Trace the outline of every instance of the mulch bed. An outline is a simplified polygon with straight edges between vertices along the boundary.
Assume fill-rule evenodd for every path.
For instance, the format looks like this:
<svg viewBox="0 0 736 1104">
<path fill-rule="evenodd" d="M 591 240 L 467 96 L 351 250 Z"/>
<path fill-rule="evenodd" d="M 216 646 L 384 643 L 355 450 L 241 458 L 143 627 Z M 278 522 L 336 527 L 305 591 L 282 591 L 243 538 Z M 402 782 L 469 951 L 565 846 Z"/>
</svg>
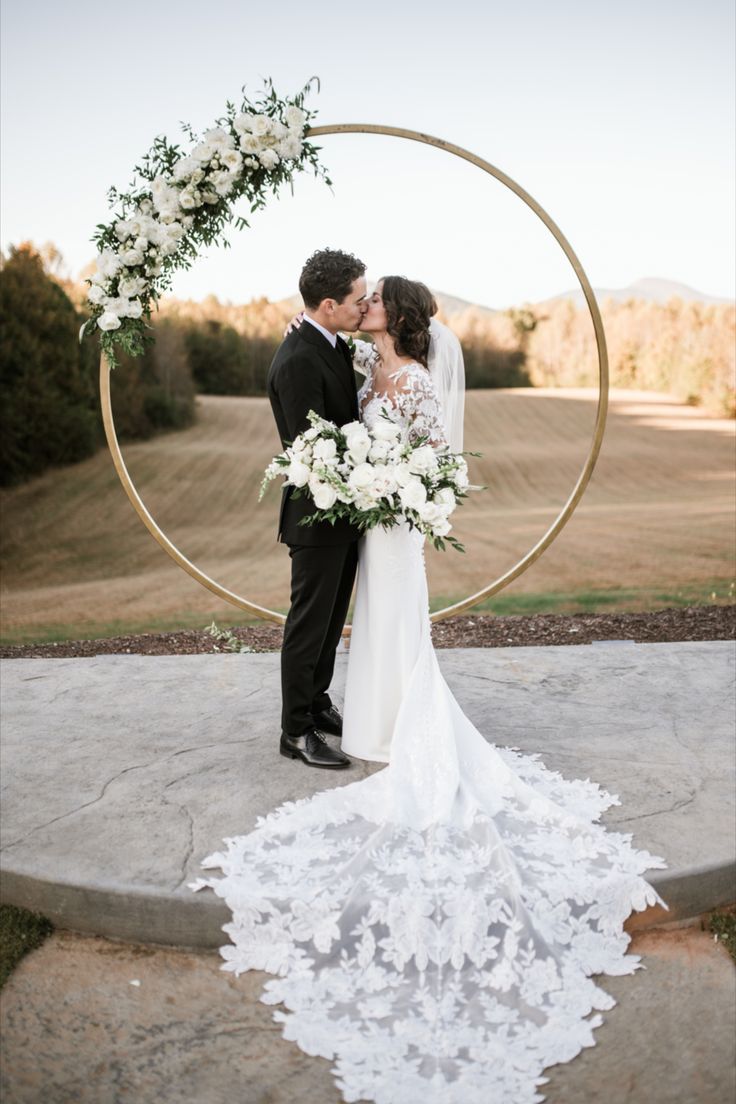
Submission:
<svg viewBox="0 0 736 1104">
<path fill-rule="evenodd" d="M 669 608 L 652 612 L 614 613 L 541 614 L 525 616 L 468 615 L 444 620 L 433 625 L 433 641 L 437 648 L 573 645 L 609 640 L 644 642 L 730 640 L 736 638 L 736 604 L 704 607 Z M 91 657 L 103 654 L 181 655 L 219 652 L 232 650 L 202 629 L 123 636 L 105 639 L 71 641 L 52 644 L 0 646 L 0 656 L 7 658 L 46 658 Z M 282 627 L 269 623 L 230 630 L 238 642 L 257 652 L 280 650 Z"/>
</svg>

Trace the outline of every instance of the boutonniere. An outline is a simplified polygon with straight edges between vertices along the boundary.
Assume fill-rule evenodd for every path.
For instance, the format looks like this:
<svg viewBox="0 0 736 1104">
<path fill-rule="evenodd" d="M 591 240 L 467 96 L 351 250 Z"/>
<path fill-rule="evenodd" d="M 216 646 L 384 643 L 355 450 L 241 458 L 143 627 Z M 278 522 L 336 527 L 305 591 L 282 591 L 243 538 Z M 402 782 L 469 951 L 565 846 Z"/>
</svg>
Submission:
<svg viewBox="0 0 736 1104">
<path fill-rule="evenodd" d="M 351 359 L 354 359 L 356 351 L 356 345 L 354 339 L 349 334 L 346 340 Z"/>
</svg>

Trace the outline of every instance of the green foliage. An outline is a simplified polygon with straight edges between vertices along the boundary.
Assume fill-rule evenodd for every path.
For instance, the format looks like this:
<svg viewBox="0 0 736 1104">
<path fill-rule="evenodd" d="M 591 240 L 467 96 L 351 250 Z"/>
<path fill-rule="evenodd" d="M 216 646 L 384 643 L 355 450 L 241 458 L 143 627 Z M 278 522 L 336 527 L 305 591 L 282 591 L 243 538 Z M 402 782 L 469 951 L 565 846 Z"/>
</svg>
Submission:
<svg viewBox="0 0 736 1104">
<path fill-rule="evenodd" d="M 80 350 L 78 339 L 80 319 L 71 301 L 59 285 L 45 274 L 40 256 L 27 244 L 10 250 L 10 256 L 0 272 L 0 387 L 4 396 L 0 418 L 0 479 L 3 484 L 15 483 L 42 471 L 50 465 L 74 462 L 92 454 L 102 442 L 91 365 L 95 355 L 90 349 Z"/>
<path fill-rule="evenodd" d="M 471 340 L 461 340 L 465 367 L 466 389 L 475 389 L 531 386 L 531 381 L 525 366 L 526 356 L 522 349 L 504 349 L 496 347 L 490 342 L 479 339 Z"/>
<path fill-rule="evenodd" d="M 44 916 L 10 905 L 1 905 L 0 910 L 0 988 L 4 985 L 13 970 L 22 957 L 31 950 L 41 945 L 53 930 L 53 926 Z"/>
<path fill-rule="evenodd" d="M 232 327 L 213 319 L 208 319 L 202 325 L 190 327 L 186 334 L 186 345 L 193 378 L 199 391 L 208 394 L 235 395 L 264 395 L 266 391 L 266 380 L 268 369 L 279 342 L 279 338 L 270 339 L 263 337 L 241 335 Z"/>
<path fill-rule="evenodd" d="M 240 654 L 250 653 L 255 650 L 246 644 L 241 642 L 232 631 L 219 628 L 214 620 L 203 630 L 217 642 L 214 646 L 216 653 L 221 651 Z"/>
<path fill-rule="evenodd" d="M 195 420 L 195 391 L 184 334 L 173 320 L 164 319 L 155 326 L 156 342 L 148 348 L 143 356 L 134 358 L 125 354 L 118 354 L 118 365 L 111 373 L 111 394 L 117 434 L 121 440 L 150 438 L 160 430 L 184 428 Z"/>
<path fill-rule="evenodd" d="M 732 911 L 712 912 L 708 922 L 707 930 L 713 933 L 715 941 L 721 942 L 736 962 L 736 914 Z"/>
<path fill-rule="evenodd" d="M 45 273 L 41 256 L 28 242 L 11 250 L 0 272 L 0 386 L 3 398 L 0 420 L 0 481 L 4 486 L 19 483 L 53 466 L 73 463 L 92 455 L 104 442 L 99 400 L 99 344 L 96 340 L 79 345 L 78 334 L 83 319 L 62 287 Z M 180 428 L 194 421 L 195 397 L 183 332 L 164 318 L 154 328 L 159 342 L 140 359 L 123 358 L 111 381 L 117 429 L 122 438 L 148 438 L 158 430 Z"/>
</svg>

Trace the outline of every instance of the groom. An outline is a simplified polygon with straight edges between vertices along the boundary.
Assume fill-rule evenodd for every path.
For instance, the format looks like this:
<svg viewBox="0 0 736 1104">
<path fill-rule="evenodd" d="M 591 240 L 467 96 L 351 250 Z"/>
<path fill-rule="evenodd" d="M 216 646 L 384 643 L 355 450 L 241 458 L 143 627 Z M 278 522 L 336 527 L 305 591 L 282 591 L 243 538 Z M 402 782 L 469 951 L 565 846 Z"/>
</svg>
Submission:
<svg viewBox="0 0 736 1104">
<path fill-rule="evenodd" d="M 277 538 L 288 546 L 291 563 L 291 604 L 285 624 L 281 655 L 282 711 L 281 754 L 314 767 L 338 769 L 350 766 L 350 760 L 343 752 L 330 746 L 323 734 L 342 735 L 342 719 L 328 694 L 341 633 L 345 622 L 356 571 L 359 530 L 344 520 L 299 526 L 299 520 L 315 511 L 311 497 L 292 498 L 293 486 L 284 487 Z M 310 409 L 339 426 L 358 419 L 357 393 L 350 350 L 337 331 L 357 331 L 368 306 L 364 263 L 352 255 L 329 249 L 317 251 L 305 263 L 298 286 L 306 309 L 301 327 L 289 333 L 280 346 L 270 367 L 266 387 L 284 448 L 310 426 L 306 416 Z"/>
</svg>

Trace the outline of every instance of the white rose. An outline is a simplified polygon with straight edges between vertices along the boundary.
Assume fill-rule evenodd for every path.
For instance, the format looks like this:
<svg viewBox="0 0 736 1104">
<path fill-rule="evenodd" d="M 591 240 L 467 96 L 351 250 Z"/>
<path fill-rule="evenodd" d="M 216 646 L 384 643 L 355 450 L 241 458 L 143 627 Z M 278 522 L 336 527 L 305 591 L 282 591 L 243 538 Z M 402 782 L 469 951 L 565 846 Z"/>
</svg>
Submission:
<svg viewBox="0 0 736 1104">
<path fill-rule="evenodd" d="M 418 512 L 421 520 L 426 523 L 432 525 L 442 520 L 445 516 L 444 511 L 442 507 L 432 502 L 428 502 L 419 508 Z"/>
<path fill-rule="evenodd" d="M 204 137 L 205 141 L 220 152 L 231 148 L 234 144 L 234 140 L 231 135 L 221 127 L 217 127 L 209 129 L 205 132 Z"/>
<path fill-rule="evenodd" d="M 454 508 L 456 504 L 456 498 L 451 488 L 445 487 L 436 492 L 433 501 L 437 504 L 445 507 L 449 506 Z"/>
<path fill-rule="evenodd" d="M 179 159 L 174 166 L 173 173 L 173 180 L 179 182 L 185 180 L 191 176 L 195 171 L 199 169 L 199 161 L 195 158 L 191 156 L 187 156 Z"/>
<path fill-rule="evenodd" d="M 297 159 L 301 154 L 303 146 L 301 140 L 291 135 L 289 135 L 278 144 L 277 151 L 283 159 Z"/>
<path fill-rule="evenodd" d="M 263 114 L 253 115 L 251 122 L 251 131 L 256 135 L 262 137 L 271 134 L 272 130 L 272 120 L 266 115 Z"/>
<path fill-rule="evenodd" d="M 393 469 L 385 464 L 377 464 L 374 468 L 374 475 L 372 487 L 375 492 L 379 497 L 394 494 L 398 489 L 398 485 L 396 481 Z"/>
<path fill-rule="evenodd" d="M 182 208 L 188 210 L 195 208 L 198 204 L 193 194 L 189 191 L 185 189 L 180 194 L 179 201 Z"/>
<path fill-rule="evenodd" d="M 120 319 L 117 315 L 106 310 L 97 320 L 97 324 L 100 329 L 104 331 L 109 331 L 119 328 L 121 324 Z"/>
<path fill-rule="evenodd" d="M 414 478 L 404 486 L 400 488 L 399 493 L 400 500 L 403 506 L 408 509 L 418 510 L 426 503 L 426 489 L 419 479 Z"/>
<path fill-rule="evenodd" d="M 310 481 L 310 487 L 315 504 L 320 509 L 326 510 L 331 508 L 335 503 L 337 499 L 337 493 L 333 487 L 326 483 L 322 482 L 313 486 Z"/>
<path fill-rule="evenodd" d="M 125 220 L 118 220 L 115 224 L 115 233 L 120 241 L 124 241 L 133 234 L 131 221 Z"/>
<path fill-rule="evenodd" d="M 292 105 L 287 108 L 285 112 L 285 117 L 287 125 L 291 129 L 299 131 L 303 130 L 306 122 L 306 114 L 296 106 Z"/>
<path fill-rule="evenodd" d="M 350 463 L 355 466 L 359 466 L 365 463 L 367 459 L 369 448 L 369 443 L 356 442 L 355 446 L 347 450 L 346 456 Z"/>
<path fill-rule="evenodd" d="M 359 463 L 351 472 L 348 478 L 348 484 L 357 491 L 362 491 L 365 493 L 372 483 L 374 476 L 374 470 L 371 464 L 363 463 Z"/>
<path fill-rule="evenodd" d="M 416 474 L 429 474 L 437 470 L 438 465 L 437 458 L 433 449 L 428 445 L 422 445 L 414 451 L 409 459 L 408 463 L 410 471 Z"/>
<path fill-rule="evenodd" d="M 254 115 L 250 113 L 241 112 L 234 118 L 233 123 L 235 129 L 241 134 L 250 133 L 252 130 Z"/>
<path fill-rule="evenodd" d="M 324 460 L 336 457 L 337 449 L 334 439 L 330 438 L 324 438 L 317 441 L 314 447 L 313 452 L 314 457 Z"/>
<path fill-rule="evenodd" d="M 452 527 L 449 521 L 445 518 L 442 518 L 432 525 L 432 534 L 439 537 L 445 537 L 450 531 Z"/>
<path fill-rule="evenodd" d="M 95 284 L 90 287 L 87 298 L 94 305 L 100 305 L 106 298 L 106 294 L 104 290 L 100 285 Z"/>
<path fill-rule="evenodd" d="M 97 255 L 96 262 L 97 272 L 95 282 L 102 283 L 117 274 L 122 264 L 120 257 L 110 249 L 106 249 Z"/>
<path fill-rule="evenodd" d="M 119 295 L 126 298 L 133 298 L 140 294 L 146 288 L 146 281 L 140 277 L 125 276 L 119 280 L 118 289 Z"/>
<path fill-rule="evenodd" d="M 355 495 L 353 500 L 354 504 L 359 510 L 366 511 L 375 508 L 376 501 L 368 491 L 361 491 Z"/>
<path fill-rule="evenodd" d="M 142 313 L 142 305 L 139 299 L 130 299 L 127 303 L 124 309 L 121 313 L 124 316 L 135 319 L 141 317 Z"/>
<path fill-rule="evenodd" d="M 469 483 L 467 469 L 464 470 L 461 468 L 453 474 L 452 479 L 458 489 L 464 489 L 468 487 Z"/>
<path fill-rule="evenodd" d="M 234 149 L 229 149 L 223 152 L 221 159 L 222 164 L 229 172 L 238 172 L 241 170 L 243 161 L 241 153 Z"/>
<path fill-rule="evenodd" d="M 371 443 L 371 439 L 365 426 L 357 420 L 346 424 L 341 427 L 346 440 L 347 447 L 351 448 L 364 445 L 369 448 Z"/>
<path fill-rule="evenodd" d="M 389 444 L 385 441 L 377 440 L 371 446 L 368 455 L 372 462 L 385 460 L 388 455 L 389 449 Z"/>
<path fill-rule="evenodd" d="M 298 487 L 302 487 L 306 485 L 310 476 L 310 470 L 306 465 L 296 458 L 293 458 L 287 470 L 287 476 L 288 482 Z"/>
<path fill-rule="evenodd" d="M 127 267 L 134 267 L 143 264 L 145 258 L 142 250 L 135 248 L 129 248 L 121 250 L 120 257 L 123 264 Z"/>
<path fill-rule="evenodd" d="M 147 237 L 143 236 L 138 236 L 135 240 L 133 248 L 139 251 L 144 252 L 148 247 L 149 243 Z"/>
<path fill-rule="evenodd" d="M 302 436 L 305 441 L 314 441 L 319 435 L 319 431 L 316 427 L 312 426 L 304 432 Z"/>
<path fill-rule="evenodd" d="M 398 463 L 395 468 L 395 477 L 399 486 L 405 486 L 414 479 L 407 463 Z"/>
<path fill-rule="evenodd" d="M 258 152 L 262 147 L 260 139 L 251 133 L 247 133 L 242 136 L 239 143 L 241 151 L 245 154 L 253 154 Z"/>
<path fill-rule="evenodd" d="M 286 126 L 277 119 L 272 119 L 270 127 L 269 136 L 274 142 L 278 142 L 287 138 L 289 132 Z"/>
<path fill-rule="evenodd" d="M 157 261 L 147 264 L 144 270 L 147 276 L 152 277 L 157 277 L 162 274 L 163 268 L 161 262 L 157 260 Z"/>
<path fill-rule="evenodd" d="M 209 162 L 216 152 L 216 147 L 206 141 L 202 141 L 193 149 L 190 156 L 201 164 Z"/>
<path fill-rule="evenodd" d="M 401 432 L 400 427 L 392 421 L 384 417 L 380 417 L 375 424 L 372 430 L 372 434 L 375 440 L 390 443 L 396 441 Z"/>
<path fill-rule="evenodd" d="M 258 156 L 261 165 L 267 169 L 273 169 L 279 164 L 280 158 L 274 149 L 264 149 Z"/>
</svg>

